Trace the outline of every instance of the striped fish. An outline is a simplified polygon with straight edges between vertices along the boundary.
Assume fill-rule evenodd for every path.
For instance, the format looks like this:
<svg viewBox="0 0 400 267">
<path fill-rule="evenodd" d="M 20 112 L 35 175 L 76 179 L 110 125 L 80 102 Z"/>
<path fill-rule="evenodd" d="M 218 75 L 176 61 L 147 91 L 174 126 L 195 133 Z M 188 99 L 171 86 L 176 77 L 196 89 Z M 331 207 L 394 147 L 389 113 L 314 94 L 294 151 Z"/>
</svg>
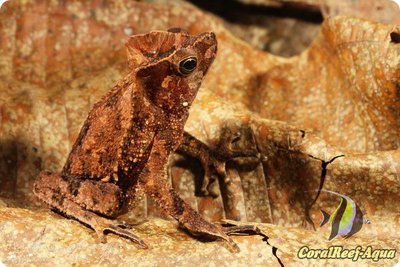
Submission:
<svg viewBox="0 0 400 267">
<path fill-rule="evenodd" d="M 329 241 L 339 236 L 343 236 L 344 238 L 348 238 L 356 233 L 361 230 L 363 224 L 370 224 L 370 221 L 365 218 L 362 212 L 357 204 L 350 198 L 346 196 L 332 191 L 326 190 L 321 190 L 321 191 L 336 195 L 340 197 L 341 201 L 339 205 L 336 209 L 331 215 L 326 212 L 322 210 L 321 211 L 323 217 L 320 225 L 321 227 L 329 222 L 332 224 L 331 235 L 330 233 Z"/>
</svg>

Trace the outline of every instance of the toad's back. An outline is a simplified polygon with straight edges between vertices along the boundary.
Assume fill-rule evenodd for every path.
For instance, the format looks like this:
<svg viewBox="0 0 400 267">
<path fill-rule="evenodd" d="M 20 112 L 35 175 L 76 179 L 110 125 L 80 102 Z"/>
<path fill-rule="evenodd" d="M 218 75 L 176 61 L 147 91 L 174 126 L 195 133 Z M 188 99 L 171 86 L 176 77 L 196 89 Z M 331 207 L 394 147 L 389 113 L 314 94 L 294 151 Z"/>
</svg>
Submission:
<svg viewBox="0 0 400 267">
<path fill-rule="evenodd" d="M 83 179 L 92 179 L 116 182 L 121 182 L 126 173 L 130 175 L 136 175 L 143 167 L 143 163 L 146 162 L 154 134 L 153 128 L 154 124 L 154 115 L 150 112 L 143 112 L 149 109 L 143 107 L 148 105 L 144 100 L 140 91 L 136 90 L 134 87 L 133 77 L 129 76 L 124 81 L 118 84 L 98 102 L 94 106 L 90 112 L 75 142 L 61 174 L 65 177 L 73 177 Z"/>
</svg>

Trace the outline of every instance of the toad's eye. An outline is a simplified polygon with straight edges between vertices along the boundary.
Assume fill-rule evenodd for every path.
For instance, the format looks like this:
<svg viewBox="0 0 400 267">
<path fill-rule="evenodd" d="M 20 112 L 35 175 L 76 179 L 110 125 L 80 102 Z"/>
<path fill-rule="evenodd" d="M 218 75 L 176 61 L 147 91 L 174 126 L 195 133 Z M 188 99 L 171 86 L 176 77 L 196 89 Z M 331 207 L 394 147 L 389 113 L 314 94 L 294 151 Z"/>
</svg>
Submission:
<svg viewBox="0 0 400 267">
<path fill-rule="evenodd" d="M 191 73 L 196 69 L 197 65 L 197 58 L 195 57 L 189 57 L 183 60 L 179 63 L 179 70 L 181 73 L 186 75 Z"/>
</svg>

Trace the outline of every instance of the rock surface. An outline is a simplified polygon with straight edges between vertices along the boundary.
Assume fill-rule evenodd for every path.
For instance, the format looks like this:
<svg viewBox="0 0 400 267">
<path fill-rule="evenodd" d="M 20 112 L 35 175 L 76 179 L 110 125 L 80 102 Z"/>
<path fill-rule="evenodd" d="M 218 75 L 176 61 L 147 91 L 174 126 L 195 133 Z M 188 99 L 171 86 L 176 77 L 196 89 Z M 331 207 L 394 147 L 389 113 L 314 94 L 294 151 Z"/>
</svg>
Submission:
<svg viewBox="0 0 400 267">
<path fill-rule="evenodd" d="M 140 249 L 130 242 L 112 235 L 107 235 L 107 243 L 99 243 L 96 239 L 94 232 L 77 222 L 65 218 L 45 210 L 40 211 L 34 210 L 7 208 L 0 208 L 0 238 L 4 241 L 0 243 L 0 258 L 6 266 L 19 266 L 23 265 L 46 266 L 162 266 L 280 266 L 278 260 L 272 253 L 272 246 L 278 247 L 277 255 L 285 266 L 330 266 L 338 264 L 342 266 L 370 266 L 377 264 L 371 259 L 359 259 L 356 263 L 349 259 L 307 260 L 297 258 L 298 250 L 306 244 L 311 248 L 327 248 L 331 246 L 341 246 L 352 249 L 361 244 L 368 244 L 375 249 L 391 247 L 400 250 L 399 244 L 394 241 L 381 241 L 373 239 L 353 238 L 344 244 L 341 240 L 327 241 L 325 232 L 318 232 L 296 229 L 290 229 L 268 224 L 258 224 L 264 233 L 268 233 L 270 246 L 259 237 L 233 237 L 241 249 L 240 253 L 231 253 L 222 242 L 201 242 L 178 230 L 175 222 L 154 218 L 135 226 L 135 233 L 144 238 L 149 245 L 149 249 Z M 385 260 L 385 266 L 392 266 L 396 263 L 396 259 Z"/>
</svg>

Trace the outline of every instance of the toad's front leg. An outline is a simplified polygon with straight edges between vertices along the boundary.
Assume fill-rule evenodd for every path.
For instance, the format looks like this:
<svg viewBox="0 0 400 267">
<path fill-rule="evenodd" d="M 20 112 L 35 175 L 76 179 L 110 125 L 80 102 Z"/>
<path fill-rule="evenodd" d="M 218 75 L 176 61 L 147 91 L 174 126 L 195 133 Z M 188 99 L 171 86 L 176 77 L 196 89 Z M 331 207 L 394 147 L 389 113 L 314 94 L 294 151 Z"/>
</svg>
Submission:
<svg viewBox="0 0 400 267">
<path fill-rule="evenodd" d="M 240 139 L 240 133 L 232 133 L 229 131 L 225 131 L 218 145 L 212 149 L 202 142 L 187 132 L 184 131 L 183 140 L 176 152 L 196 158 L 200 161 L 204 169 L 204 177 L 202 182 L 201 191 L 204 195 L 215 194 L 207 189 L 212 182 L 212 179 L 216 176 L 221 178 L 223 183 L 228 185 L 232 182 L 227 175 L 226 170 L 226 162 L 235 158 L 242 157 L 251 157 L 260 159 L 261 157 L 257 150 L 234 150 L 231 148 L 233 143 Z"/>
<path fill-rule="evenodd" d="M 206 235 L 218 238 L 221 238 L 226 241 L 232 251 L 239 251 L 237 244 L 227 235 L 231 233 L 224 230 L 224 228 L 217 224 L 213 224 L 207 221 L 198 213 L 182 200 L 174 190 L 167 182 L 168 154 L 164 140 L 154 140 L 153 147 L 145 167 L 139 176 L 139 183 L 147 195 L 154 199 L 165 212 L 174 218 L 185 228 L 194 235 Z"/>
</svg>

